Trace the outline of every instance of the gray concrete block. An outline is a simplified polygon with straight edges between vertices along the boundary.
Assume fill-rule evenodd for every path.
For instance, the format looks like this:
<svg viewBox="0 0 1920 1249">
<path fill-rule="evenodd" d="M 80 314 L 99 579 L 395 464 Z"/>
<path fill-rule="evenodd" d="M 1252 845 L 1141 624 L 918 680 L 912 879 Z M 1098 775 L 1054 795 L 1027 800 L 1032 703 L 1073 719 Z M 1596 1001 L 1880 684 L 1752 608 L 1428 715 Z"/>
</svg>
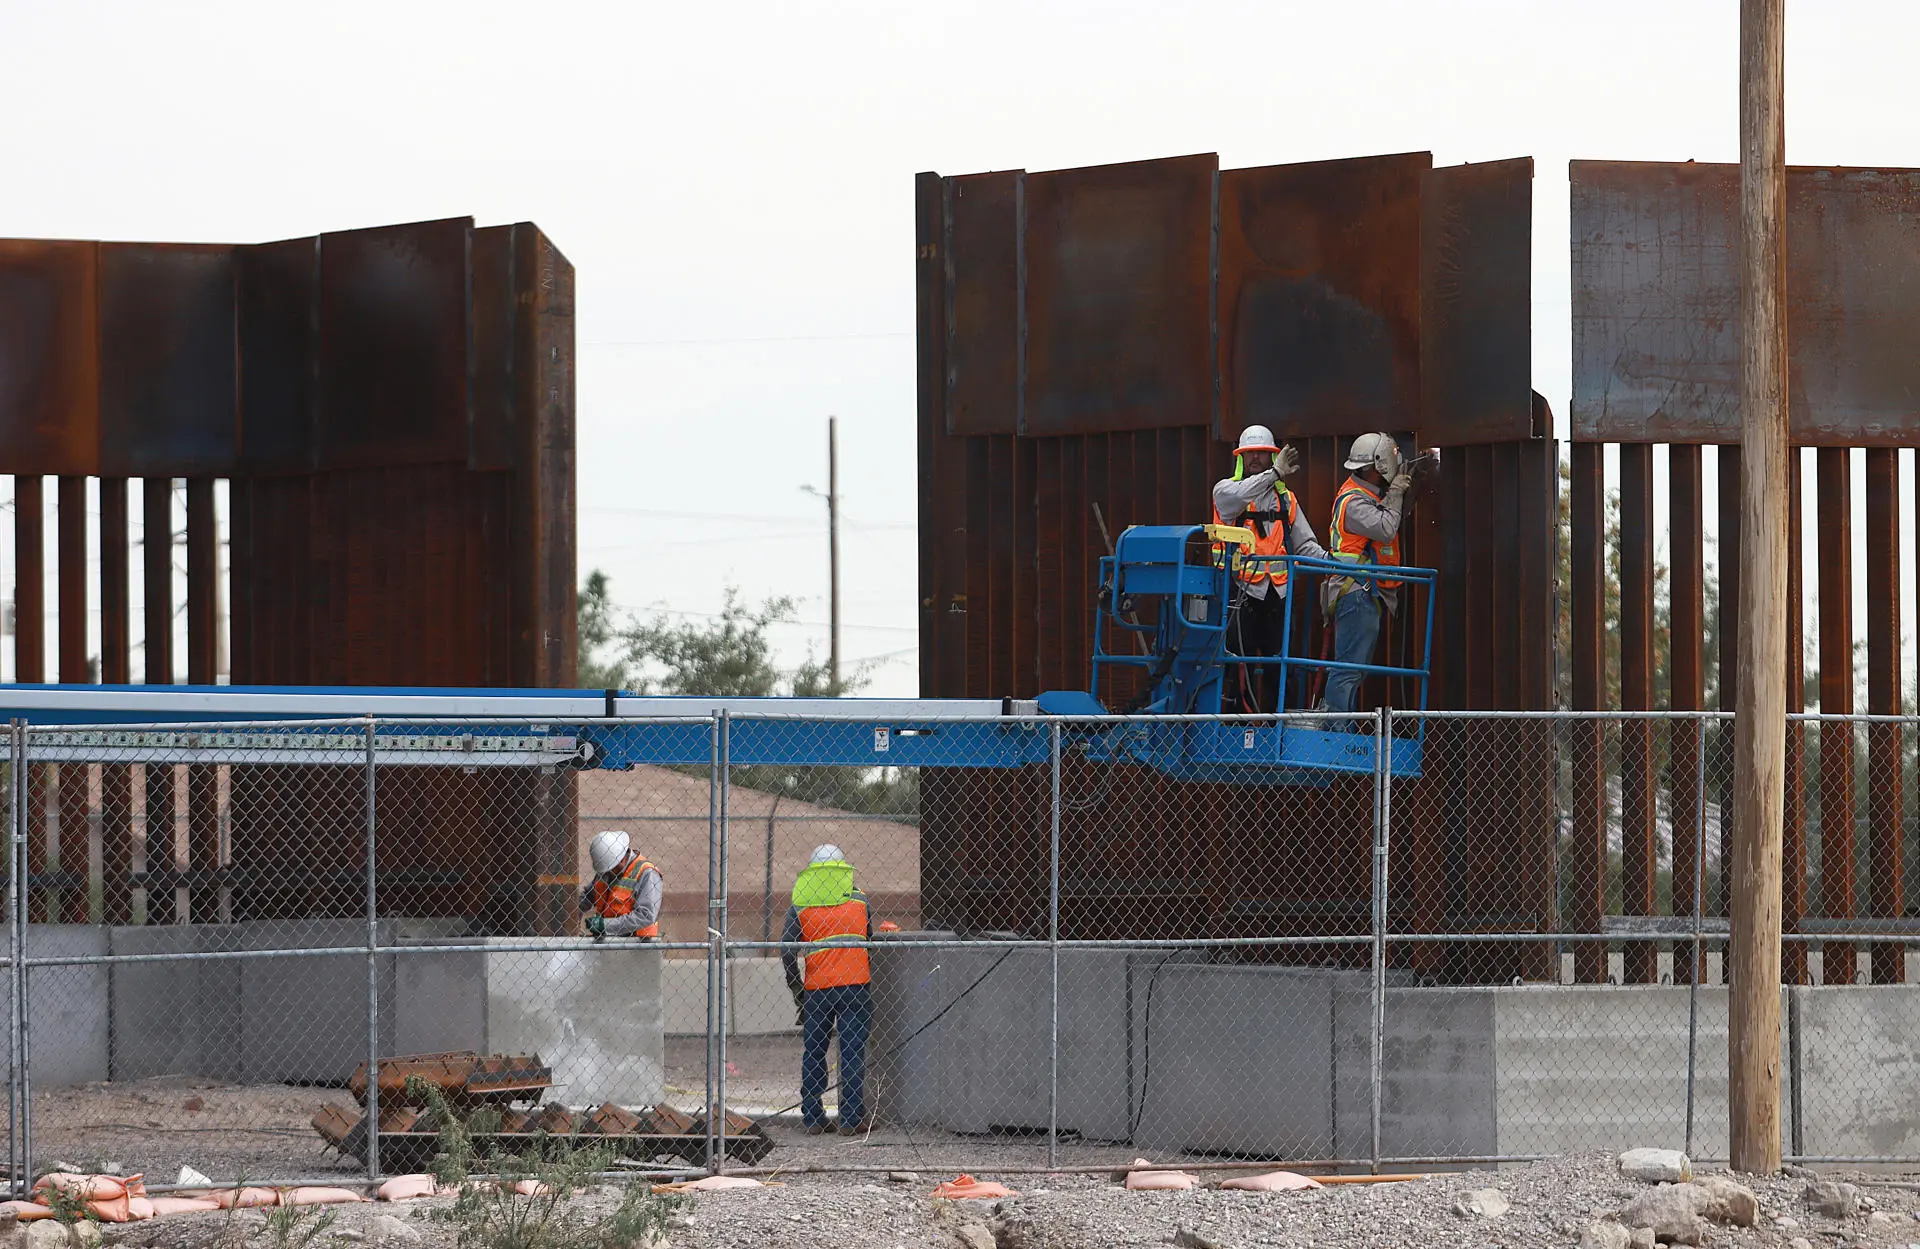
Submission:
<svg viewBox="0 0 1920 1249">
<path fill-rule="evenodd" d="M 124 1081 L 180 1073 L 224 1082 L 243 1078 L 241 964 L 236 960 L 197 960 L 122 964 L 114 968 L 109 1002 L 113 1018 L 111 1078 Z M 106 931 L 112 952 L 121 955 L 190 953 L 231 939 L 219 925 L 116 927 Z"/>
<path fill-rule="evenodd" d="M 409 951 L 403 948 L 391 956 L 394 992 L 381 1001 L 382 1015 L 391 1014 L 391 1043 L 394 1054 L 487 1049 L 486 955 L 478 952 Z"/>
<path fill-rule="evenodd" d="M 27 991 L 30 1076 L 37 1088 L 66 1087 L 110 1078 L 110 982 L 107 968 L 100 964 L 30 968 Z M 96 957 L 109 952 L 105 930 L 85 925 L 31 924 L 25 941 L 28 958 Z M 0 985 L 0 1009 L 11 1019 L 11 977 Z"/>
<path fill-rule="evenodd" d="M 631 1105 L 656 1103 L 665 1093 L 661 966 L 663 953 L 638 943 L 609 942 L 590 950 L 564 949 L 486 954 L 487 1046 L 488 1050 L 537 1053 L 553 1068 L 561 1099 L 575 1104 L 611 1101 Z"/>
<path fill-rule="evenodd" d="M 668 1036 L 700 1036 L 705 1034 L 708 1024 L 708 967 L 705 958 L 662 957 L 662 998 L 663 1030 Z"/>
<path fill-rule="evenodd" d="M 1800 1107 L 1805 1119 L 1803 1147 L 1810 1156 L 1910 1156 L 1920 1149 L 1920 1037 L 1920 995 L 1904 985 L 1803 987 L 1788 991 L 1796 997 L 1802 1084 Z"/>
<path fill-rule="evenodd" d="M 342 954 L 240 960 L 242 1079 L 248 1083 L 342 1083 L 366 1058 L 368 1047 L 368 962 L 365 952 L 367 933 L 365 920 L 318 919 L 297 921 L 264 921 L 232 925 L 232 949 L 342 949 Z M 383 957 L 379 969 L 381 1002 L 398 1006 L 391 957 Z M 382 1012 L 381 1050 L 392 1053 L 392 1016 Z M 381 937 L 391 941 L 390 925 Z"/>
</svg>

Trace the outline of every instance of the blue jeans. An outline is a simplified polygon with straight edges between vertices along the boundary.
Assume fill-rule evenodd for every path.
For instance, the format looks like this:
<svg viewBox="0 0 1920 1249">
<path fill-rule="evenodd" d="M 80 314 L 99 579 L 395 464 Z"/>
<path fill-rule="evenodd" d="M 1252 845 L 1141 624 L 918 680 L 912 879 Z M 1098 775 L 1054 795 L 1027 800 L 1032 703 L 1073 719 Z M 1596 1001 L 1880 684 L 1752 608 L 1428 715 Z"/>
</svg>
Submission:
<svg viewBox="0 0 1920 1249">
<path fill-rule="evenodd" d="M 862 984 L 807 990 L 804 994 L 803 1053 L 801 1071 L 802 1118 L 806 1126 L 821 1126 L 827 1122 L 822 1100 L 828 1084 L 827 1046 L 837 1030 L 839 1039 L 839 1123 L 846 1128 L 864 1123 L 864 1053 L 871 1023 L 872 1009 L 870 986 Z"/>
<path fill-rule="evenodd" d="M 1335 631 L 1334 661 L 1344 663 L 1372 663 L 1384 609 L 1380 603 L 1363 589 L 1348 590 L 1338 601 L 1334 611 Z M 1326 706 L 1329 711 L 1353 712 L 1366 674 L 1359 671 L 1336 669 L 1329 674 L 1326 690 Z"/>
</svg>

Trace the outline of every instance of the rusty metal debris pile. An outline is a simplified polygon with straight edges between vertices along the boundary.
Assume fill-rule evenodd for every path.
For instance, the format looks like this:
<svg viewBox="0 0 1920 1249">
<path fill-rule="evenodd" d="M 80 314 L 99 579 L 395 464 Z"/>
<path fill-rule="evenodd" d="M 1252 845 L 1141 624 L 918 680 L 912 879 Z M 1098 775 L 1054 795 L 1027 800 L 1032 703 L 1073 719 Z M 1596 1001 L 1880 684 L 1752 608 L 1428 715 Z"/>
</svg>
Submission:
<svg viewBox="0 0 1920 1249">
<path fill-rule="evenodd" d="M 381 1058 L 378 1065 L 379 1154 L 386 1170 L 422 1168 L 432 1161 L 443 1123 L 428 1090 L 436 1091 L 450 1112 L 461 1118 L 478 1153 L 518 1154 L 553 1147 L 606 1148 L 623 1158 L 646 1159 L 672 1156 L 699 1166 L 707 1165 L 710 1146 L 706 1116 L 688 1114 L 665 1103 L 637 1110 L 609 1102 L 583 1112 L 542 1098 L 552 1086 L 552 1068 L 537 1055 L 479 1054 L 468 1050 Z M 361 1063 L 347 1084 L 362 1111 L 359 1115 L 331 1105 L 313 1117 L 313 1126 L 330 1148 L 365 1161 L 368 1068 Z M 750 1165 L 765 1157 L 775 1143 L 756 1121 L 730 1111 L 723 1116 L 727 1157 Z"/>
</svg>

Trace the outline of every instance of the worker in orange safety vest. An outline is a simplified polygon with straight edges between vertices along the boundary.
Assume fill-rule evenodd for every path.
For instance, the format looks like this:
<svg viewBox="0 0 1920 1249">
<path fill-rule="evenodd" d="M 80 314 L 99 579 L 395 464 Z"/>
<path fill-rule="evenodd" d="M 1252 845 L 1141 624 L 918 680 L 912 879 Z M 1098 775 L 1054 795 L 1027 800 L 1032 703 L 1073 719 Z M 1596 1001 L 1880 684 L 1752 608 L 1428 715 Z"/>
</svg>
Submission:
<svg viewBox="0 0 1920 1249">
<path fill-rule="evenodd" d="M 1252 424 L 1243 430 L 1236 445 L 1235 474 L 1214 484 L 1212 492 L 1214 523 L 1251 529 L 1257 538 L 1251 556 L 1291 555 L 1326 559 L 1328 552 L 1320 545 L 1295 496 L 1281 480 L 1298 469 L 1299 455 L 1292 447 L 1278 447 L 1268 427 Z M 1227 646 L 1231 653 L 1244 657 L 1278 655 L 1283 651 L 1290 572 L 1286 563 L 1254 563 L 1241 565 L 1235 600 L 1229 610 Z M 1243 694 L 1241 710 L 1269 713 L 1279 710 L 1284 700 L 1277 665 L 1236 665 L 1243 674 L 1259 675 L 1251 698 Z"/>
<path fill-rule="evenodd" d="M 864 1054 L 872 1018 L 869 954 L 860 943 L 872 940 L 872 922 L 866 897 L 853 884 L 853 868 L 838 845 L 826 844 L 814 848 L 808 866 L 797 877 L 781 939 L 789 947 L 804 945 L 804 950 L 784 948 L 781 955 L 788 986 L 794 997 L 803 1034 L 801 1078 L 802 1121 L 808 1135 L 830 1131 L 823 1100 L 827 1085 L 827 1048 L 837 1032 L 839 1048 L 839 1134 L 852 1136 L 864 1130 Z"/>
<path fill-rule="evenodd" d="M 584 927 L 597 940 L 610 936 L 652 940 L 657 938 L 663 883 L 659 869 L 631 849 L 629 834 L 619 829 L 598 833 L 589 844 L 589 857 L 596 877 L 580 891 L 580 911 L 585 914 Z"/>
<path fill-rule="evenodd" d="M 1355 438 L 1344 466 L 1352 472 L 1335 497 L 1329 531 L 1335 560 L 1357 564 L 1400 565 L 1399 537 L 1405 498 L 1412 484 L 1395 440 L 1388 433 L 1368 433 Z M 1397 611 L 1399 580 L 1330 577 L 1321 586 L 1322 609 L 1334 628 L 1333 660 L 1343 664 L 1372 664 L 1383 618 Z M 1353 712 L 1366 673 L 1353 669 L 1333 669 L 1328 676 L 1325 703 L 1328 711 Z"/>
</svg>

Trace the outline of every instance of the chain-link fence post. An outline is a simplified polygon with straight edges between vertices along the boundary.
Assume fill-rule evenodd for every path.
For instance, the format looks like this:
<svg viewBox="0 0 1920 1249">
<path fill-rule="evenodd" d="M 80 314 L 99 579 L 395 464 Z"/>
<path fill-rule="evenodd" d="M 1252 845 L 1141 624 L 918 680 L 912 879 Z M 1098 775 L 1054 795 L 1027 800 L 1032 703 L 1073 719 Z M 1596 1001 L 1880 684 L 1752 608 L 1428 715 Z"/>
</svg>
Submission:
<svg viewBox="0 0 1920 1249">
<path fill-rule="evenodd" d="M 24 1196 L 28 1186 L 23 1182 L 24 1162 L 22 1156 L 25 1088 L 22 1058 L 25 1010 L 24 995 L 24 927 L 22 923 L 24 889 L 20 864 L 25 845 L 22 789 L 24 773 L 24 731 L 22 722 L 16 718 L 9 725 L 9 780 L 7 802 L 8 892 L 8 925 L 10 956 L 8 971 L 9 1020 L 8 1053 L 9 1077 L 9 1186 L 14 1196 Z"/>
<path fill-rule="evenodd" d="M 705 922 L 707 943 L 706 955 L 705 1081 L 703 1091 L 705 1114 L 706 1159 L 711 1169 L 717 1156 L 715 1098 L 716 1055 L 719 1035 L 718 1022 L 722 1017 L 716 995 L 718 968 L 722 953 L 717 927 L 716 896 L 720 875 L 719 857 L 721 852 L 720 820 L 725 782 L 722 770 L 721 721 L 716 713 L 710 724 L 709 845 L 709 882 Z"/>
<path fill-rule="evenodd" d="M 16 793 L 15 848 L 17 856 L 18 898 L 15 909 L 17 939 L 15 947 L 17 976 L 15 998 L 18 1005 L 18 1032 L 21 1148 L 20 1169 L 16 1175 L 24 1194 L 33 1183 L 34 1151 L 31 1064 L 31 977 L 28 965 L 30 902 L 32 887 L 30 840 L 36 830 L 32 815 L 32 788 L 29 761 L 32 751 L 31 728 L 23 719 L 19 729 L 19 766 L 15 769 L 18 782 Z"/>
<path fill-rule="evenodd" d="M 1056 722 L 1049 726 L 1050 804 L 1050 883 L 1049 928 L 1050 976 L 1049 1092 L 1048 1167 L 1057 1167 L 1059 1063 L 1059 922 L 1061 879 L 1061 806 L 1062 738 L 1060 725 Z"/>
<path fill-rule="evenodd" d="M 365 724 L 364 786 L 366 959 L 367 1027 L 365 1123 L 366 1127 L 366 1163 L 369 1180 L 380 1178 L 379 1023 L 378 1007 L 379 951 L 377 916 L 376 821 L 377 776 L 376 769 L 376 723 L 370 716 Z"/>
<path fill-rule="evenodd" d="M 1370 977 L 1370 1046 L 1369 1053 L 1370 1157 L 1373 1173 L 1378 1173 L 1382 1155 L 1381 1126 L 1382 1122 L 1386 944 L 1388 911 L 1387 900 L 1387 874 L 1390 809 L 1391 712 L 1385 707 L 1376 710 L 1375 739 L 1374 831 L 1372 840 L 1371 905 L 1372 943 Z"/>
<path fill-rule="evenodd" d="M 712 1159 L 712 1171 L 723 1175 L 726 1164 L 727 1021 L 728 1017 L 727 955 L 729 867 L 729 803 L 731 790 L 730 729 L 730 712 L 724 708 L 719 712 L 718 731 L 719 766 L 721 774 L 717 898 L 714 946 L 717 957 L 716 980 L 716 1077 L 714 1126 L 716 1146 Z"/>
<path fill-rule="evenodd" d="M 1698 839 L 1694 856 L 1693 906 L 1689 985 L 1689 1010 L 1684 1153 L 1693 1154 L 1696 1111 L 1696 1088 L 1699 985 L 1705 973 L 1702 939 L 1705 849 L 1705 789 L 1706 727 L 1702 719 L 1695 719 L 1695 806 L 1693 824 Z"/>
</svg>

